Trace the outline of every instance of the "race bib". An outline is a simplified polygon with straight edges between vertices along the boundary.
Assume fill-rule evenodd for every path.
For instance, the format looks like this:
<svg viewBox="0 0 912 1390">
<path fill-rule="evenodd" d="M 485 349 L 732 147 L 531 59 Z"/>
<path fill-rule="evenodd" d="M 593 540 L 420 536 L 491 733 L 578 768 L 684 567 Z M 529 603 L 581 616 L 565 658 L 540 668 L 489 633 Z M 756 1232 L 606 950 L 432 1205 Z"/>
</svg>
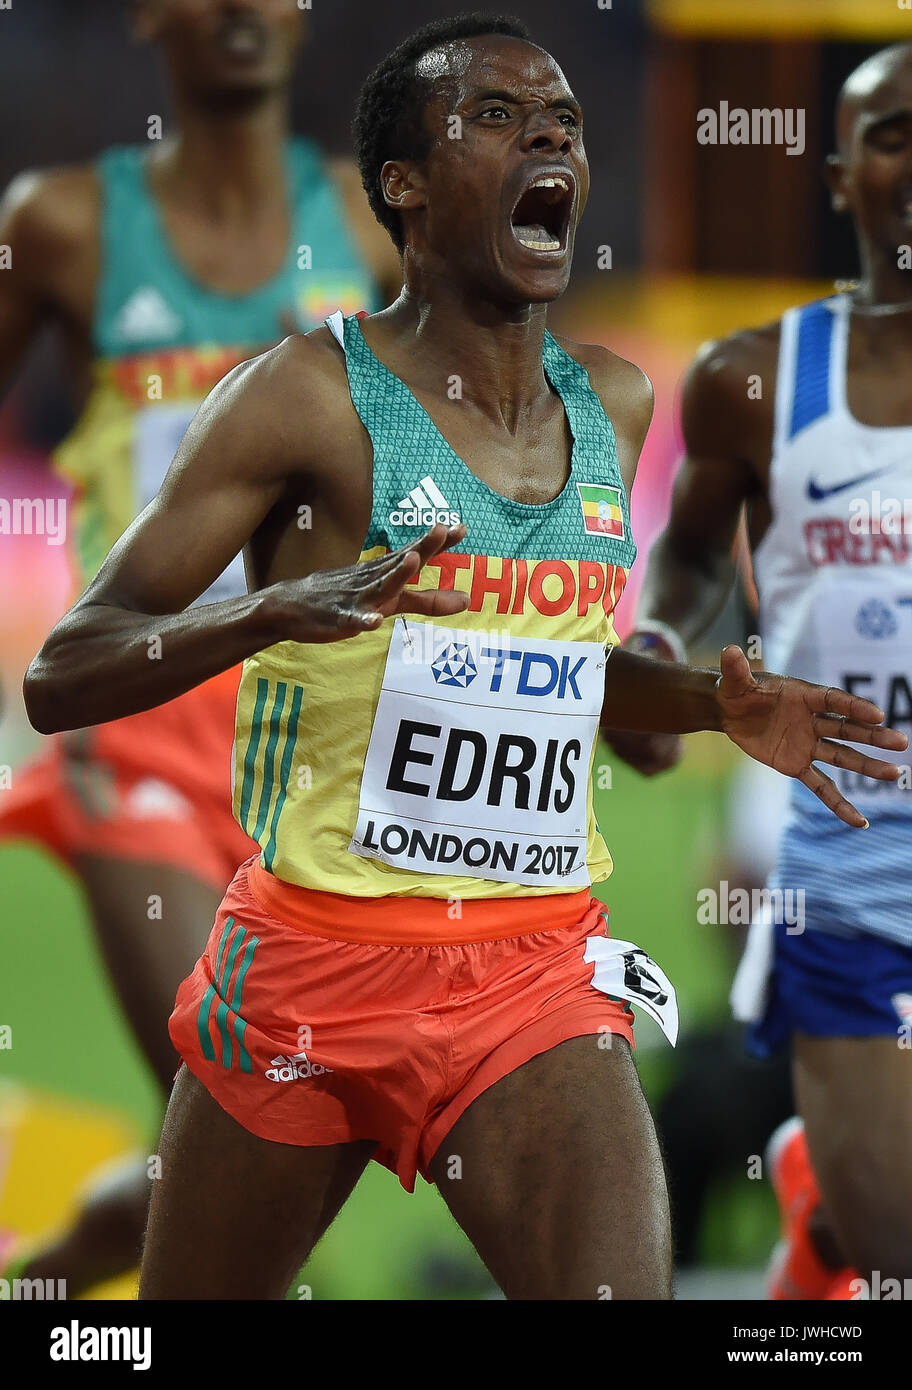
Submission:
<svg viewBox="0 0 912 1390">
<path fill-rule="evenodd" d="M 587 860 L 589 767 L 604 691 L 605 649 L 599 644 L 464 633 L 396 618 L 362 777 L 356 827 L 349 848 L 353 853 L 416 873 L 471 877 L 521 884 L 574 888 L 589 886 Z"/>
<path fill-rule="evenodd" d="M 804 622 L 799 629 L 789 670 L 825 685 L 835 685 L 879 705 L 885 711 L 887 724 L 912 737 L 912 574 L 899 567 L 853 576 L 833 571 L 814 590 Z M 824 769 L 854 804 L 912 806 L 912 779 L 909 774 L 910 751 L 882 750 L 872 746 L 857 745 L 865 754 L 898 763 L 905 771 L 898 782 L 880 782 L 844 769 L 828 767 Z"/>
<path fill-rule="evenodd" d="M 158 493 L 171 462 L 198 407 L 190 402 L 177 405 L 156 405 L 139 412 L 135 422 L 134 443 L 134 457 L 137 496 L 140 510 L 144 509 Z M 193 605 L 211 603 L 248 593 L 242 554 L 238 554 L 223 572 Z"/>
</svg>

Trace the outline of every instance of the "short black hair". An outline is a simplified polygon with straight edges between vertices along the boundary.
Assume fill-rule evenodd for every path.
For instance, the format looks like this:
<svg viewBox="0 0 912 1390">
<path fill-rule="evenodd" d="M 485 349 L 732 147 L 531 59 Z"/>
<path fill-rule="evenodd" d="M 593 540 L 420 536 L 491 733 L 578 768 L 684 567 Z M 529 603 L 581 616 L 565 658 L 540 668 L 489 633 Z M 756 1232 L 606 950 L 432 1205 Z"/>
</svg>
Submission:
<svg viewBox="0 0 912 1390">
<path fill-rule="evenodd" d="M 387 229 L 400 252 L 404 244 L 400 214 L 385 203 L 380 185 L 380 171 L 389 159 L 422 159 L 429 153 L 431 142 L 428 132 L 422 127 L 422 112 L 432 93 L 431 81 L 417 77 L 417 64 L 426 53 L 458 39 L 500 35 L 531 42 L 530 32 L 522 22 L 509 16 L 494 16 L 476 12 L 436 21 L 423 26 L 399 44 L 368 76 L 360 91 L 353 126 L 354 146 L 363 184 L 375 217 Z"/>
</svg>

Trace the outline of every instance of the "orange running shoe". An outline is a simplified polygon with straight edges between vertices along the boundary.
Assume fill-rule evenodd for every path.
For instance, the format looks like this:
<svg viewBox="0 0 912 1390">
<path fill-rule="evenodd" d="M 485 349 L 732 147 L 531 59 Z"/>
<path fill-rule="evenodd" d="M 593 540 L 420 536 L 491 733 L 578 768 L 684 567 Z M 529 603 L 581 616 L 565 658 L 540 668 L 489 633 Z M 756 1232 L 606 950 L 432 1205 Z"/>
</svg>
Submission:
<svg viewBox="0 0 912 1390">
<path fill-rule="evenodd" d="M 836 1275 L 826 1296 L 827 1301 L 856 1301 L 869 1298 L 869 1294 L 864 1289 L 864 1281 L 859 1279 L 857 1271 L 849 1266 Z"/>
<path fill-rule="evenodd" d="M 798 1117 L 792 1117 L 779 1126 L 768 1142 L 765 1157 L 765 1167 L 779 1206 L 782 1225 L 782 1238 L 774 1250 L 768 1273 L 768 1293 L 772 1300 L 797 1301 L 825 1300 L 849 1295 L 832 1292 L 840 1279 L 846 1287 L 853 1270 L 833 1270 L 821 1257 L 810 1235 L 810 1220 L 820 1204 L 821 1197 L 809 1156 L 803 1121 Z"/>
</svg>

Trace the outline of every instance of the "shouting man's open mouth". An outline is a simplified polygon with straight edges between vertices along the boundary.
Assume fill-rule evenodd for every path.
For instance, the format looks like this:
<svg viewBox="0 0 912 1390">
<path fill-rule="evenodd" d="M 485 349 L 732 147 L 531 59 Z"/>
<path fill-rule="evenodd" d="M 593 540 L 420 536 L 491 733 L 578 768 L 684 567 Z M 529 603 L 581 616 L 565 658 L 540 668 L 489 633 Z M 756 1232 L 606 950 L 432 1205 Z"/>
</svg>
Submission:
<svg viewBox="0 0 912 1390">
<path fill-rule="evenodd" d="M 567 170 L 543 171 L 532 179 L 516 203 L 511 216 L 512 230 L 517 241 L 527 249 L 545 254 L 565 251 L 575 191 L 575 181 Z"/>
<path fill-rule="evenodd" d="M 269 41 L 269 33 L 261 18 L 255 14 L 228 15 L 218 29 L 216 39 L 218 46 L 232 57 L 242 61 L 255 61 L 263 56 Z"/>
</svg>

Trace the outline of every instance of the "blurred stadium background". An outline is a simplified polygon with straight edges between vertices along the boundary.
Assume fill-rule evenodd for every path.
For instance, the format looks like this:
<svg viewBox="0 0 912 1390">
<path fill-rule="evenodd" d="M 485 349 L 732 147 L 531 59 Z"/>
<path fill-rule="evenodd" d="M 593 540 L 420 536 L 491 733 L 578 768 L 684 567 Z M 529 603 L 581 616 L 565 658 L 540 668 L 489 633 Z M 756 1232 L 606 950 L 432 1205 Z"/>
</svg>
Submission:
<svg viewBox="0 0 912 1390">
<path fill-rule="evenodd" d="M 632 502 L 641 558 L 665 517 L 680 442 L 675 417 L 681 374 L 701 340 L 768 319 L 856 271 L 851 234 L 829 211 L 820 170 L 830 148 L 834 99 L 843 77 L 876 46 L 912 35 L 912 14 L 897 0 L 507 0 L 483 8 L 516 13 L 560 60 L 584 107 L 594 190 L 578 241 L 572 289 L 551 320 L 573 336 L 605 343 L 643 366 L 656 384 L 657 408 Z M 677 983 L 683 1028 L 674 1054 L 646 1018 L 639 1022 L 641 1074 L 668 1145 L 681 1246 L 680 1293 L 684 1297 L 760 1296 L 760 1270 L 777 1235 L 773 1198 L 762 1182 L 747 1180 L 747 1161 L 790 1107 L 784 1070 L 740 1061 L 738 1033 L 728 1023 L 727 993 L 739 945 L 735 928 L 697 925 L 696 894 L 700 885 L 751 879 L 753 840 L 764 841 L 764 811 L 753 827 L 732 809 L 738 765 L 722 739 L 692 737 L 681 769 L 649 784 L 601 752 L 612 786 L 597 793 L 600 819 L 617 865 L 604 891 L 616 934 L 642 942 Z M 75 883 L 52 861 L 29 846 L 1 846 L 0 856 L 0 1023 L 11 1027 L 13 1047 L 0 1051 L 0 1225 L 35 1234 L 64 1218 L 83 1179 L 99 1162 L 133 1149 L 154 1153 L 160 1116 L 157 1094 L 106 984 Z M 15 1 L 0 17 L 0 126 L 7 134 L 0 156 L 2 184 L 22 169 L 88 159 L 106 144 L 141 141 L 150 112 L 168 117 L 161 74 L 149 53 L 131 46 L 121 7 L 106 0 L 44 0 L 39 8 Z M 320 1299 L 491 1297 L 491 1283 L 430 1187 L 406 1198 L 387 1171 L 370 1170 L 302 1278 Z M 348 123 L 359 81 L 396 40 L 419 22 L 465 9 L 453 0 L 313 1 L 311 40 L 303 55 L 294 103 L 295 125 L 338 153 L 348 148 Z M 26 723 L 19 692 L 25 665 L 68 598 L 66 557 L 37 538 L 4 535 L 0 540 L 0 771 L 15 767 L 40 743 Z M 61 491 L 47 469 L 47 454 L 72 422 L 72 407 L 51 336 L 39 344 L 0 412 L 0 496 L 45 495 Z M 696 111 L 724 101 L 747 107 L 800 107 L 806 111 L 806 148 L 799 158 L 776 146 L 708 147 L 696 143 Z M 748 603 L 732 602 L 714 636 L 737 641 L 753 630 Z M 631 624 L 637 569 L 619 615 Z M 130 1296 L 130 1280 L 102 1293 Z"/>
</svg>

